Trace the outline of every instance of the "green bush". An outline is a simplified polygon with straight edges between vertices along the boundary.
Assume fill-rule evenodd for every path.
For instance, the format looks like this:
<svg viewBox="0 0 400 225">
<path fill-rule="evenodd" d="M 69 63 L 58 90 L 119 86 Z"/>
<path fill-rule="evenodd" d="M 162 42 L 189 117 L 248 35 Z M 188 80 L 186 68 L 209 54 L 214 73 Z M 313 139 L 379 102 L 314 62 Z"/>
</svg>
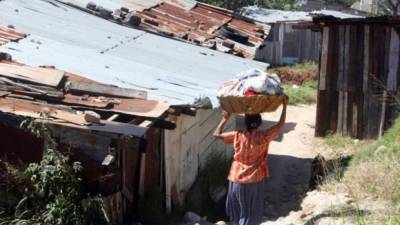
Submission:
<svg viewBox="0 0 400 225">
<path fill-rule="evenodd" d="M 21 193 L 13 193 L 20 198 L 18 204 L 14 206 L 14 210 L 0 209 L 0 225 L 57 225 L 108 225 L 109 221 L 105 212 L 102 199 L 98 196 L 93 197 L 89 196 L 82 191 L 81 180 L 82 165 L 78 162 L 71 162 L 69 158 L 56 150 L 55 142 L 50 137 L 49 131 L 44 124 L 35 124 L 35 120 L 27 120 L 20 125 L 32 132 L 35 136 L 44 138 L 50 147 L 44 151 L 43 158 L 40 163 L 32 163 L 22 172 L 15 173 L 11 166 L 1 168 L 7 174 L 9 180 L 24 181 L 19 184 L 26 186 Z M 7 182 L 2 182 L 7 186 Z M 7 189 L 11 187 L 4 187 Z"/>
</svg>

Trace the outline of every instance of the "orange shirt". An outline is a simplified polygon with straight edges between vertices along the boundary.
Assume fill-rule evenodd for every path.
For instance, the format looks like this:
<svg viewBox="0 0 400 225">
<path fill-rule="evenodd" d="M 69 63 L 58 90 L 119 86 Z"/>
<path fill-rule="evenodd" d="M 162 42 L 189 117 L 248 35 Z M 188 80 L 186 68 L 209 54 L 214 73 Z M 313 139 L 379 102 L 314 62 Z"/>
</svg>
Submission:
<svg viewBox="0 0 400 225">
<path fill-rule="evenodd" d="M 278 135 L 278 131 L 267 131 L 262 132 L 258 131 L 246 132 L 239 131 L 235 132 L 232 132 L 232 135 L 229 135 L 224 138 L 225 143 L 229 144 L 233 144 L 234 152 L 233 160 L 228 179 L 233 182 L 244 183 L 255 183 L 260 181 L 268 177 L 269 175 L 267 160 L 269 144 Z"/>
</svg>

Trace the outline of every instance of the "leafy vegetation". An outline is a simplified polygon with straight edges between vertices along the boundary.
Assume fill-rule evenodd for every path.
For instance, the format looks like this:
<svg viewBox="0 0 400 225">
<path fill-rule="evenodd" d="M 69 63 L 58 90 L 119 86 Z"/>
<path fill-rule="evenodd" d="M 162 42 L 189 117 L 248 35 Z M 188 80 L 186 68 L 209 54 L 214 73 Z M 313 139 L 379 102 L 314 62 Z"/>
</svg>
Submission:
<svg viewBox="0 0 400 225">
<path fill-rule="evenodd" d="M 399 15 L 400 9 L 400 1 L 396 0 L 378 0 L 377 2 L 379 10 L 381 11 L 381 14 L 392 15 L 394 16 Z"/>
<path fill-rule="evenodd" d="M 36 136 L 41 137 L 45 139 L 48 147 L 45 149 L 43 158 L 40 163 L 30 163 L 27 168 L 21 171 L 8 164 L 3 162 L 0 167 L 2 174 L 6 174 L 4 178 L 8 179 L 0 181 L 1 192 L 5 192 L 6 195 L 12 194 L 19 201 L 8 202 L 8 207 L 0 207 L 0 225 L 37 225 L 41 224 L 58 225 L 104 225 L 109 224 L 109 222 L 104 209 L 102 200 L 99 196 L 91 197 L 84 193 L 81 186 L 81 175 L 82 167 L 79 162 L 71 162 L 68 156 L 65 156 L 56 150 L 56 146 L 54 141 L 50 137 L 49 131 L 45 125 L 31 120 L 26 120 L 21 124 Z"/>
<path fill-rule="evenodd" d="M 272 9 L 287 10 L 296 10 L 300 9 L 300 7 L 298 3 L 298 1 L 294 0 L 200 0 L 200 2 L 203 2 L 225 8 L 235 10 L 241 7 L 252 5 L 257 5 L 261 7 Z"/>
</svg>

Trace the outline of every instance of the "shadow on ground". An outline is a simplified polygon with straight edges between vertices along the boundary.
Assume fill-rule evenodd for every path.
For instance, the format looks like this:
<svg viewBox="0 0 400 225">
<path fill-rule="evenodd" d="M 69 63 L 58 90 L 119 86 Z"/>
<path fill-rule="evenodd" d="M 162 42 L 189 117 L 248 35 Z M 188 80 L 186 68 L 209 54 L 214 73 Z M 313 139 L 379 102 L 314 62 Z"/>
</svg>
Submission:
<svg viewBox="0 0 400 225">
<path fill-rule="evenodd" d="M 275 219 L 279 217 L 287 215 L 291 211 L 300 209 L 302 200 L 309 188 L 309 183 L 312 176 L 312 163 L 313 159 L 309 159 L 299 158 L 291 156 L 270 154 L 268 158 L 270 178 L 265 181 L 265 200 L 264 215 L 269 219 Z"/>
</svg>

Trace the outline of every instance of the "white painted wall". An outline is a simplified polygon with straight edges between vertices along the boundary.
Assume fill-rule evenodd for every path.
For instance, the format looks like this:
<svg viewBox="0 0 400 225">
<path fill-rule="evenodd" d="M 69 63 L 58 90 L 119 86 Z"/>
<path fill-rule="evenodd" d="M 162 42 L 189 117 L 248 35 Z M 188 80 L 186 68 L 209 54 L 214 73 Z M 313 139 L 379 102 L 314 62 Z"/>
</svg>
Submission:
<svg viewBox="0 0 400 225">
<path fill-rule="evenodd" d="M 216 140 L 212 135 L 221 118 L 221 113 L 220 109 L 215 109 L 211 110 L 198 110 L 195 117 L 186 115 L 182 115 L 178 117 L 176 129 L 165 131 L 165 164 L 167 204 L 167 208 L 171 206 L 171 201 L 175 204 L 182 204 L 186 194 L 194 182 L 199 172 L 206 164 L 207 159 L 210 154 L 214 152 L 220 152 L 224 154 L 229 158 L 232 154 L 232 146 L 224 144 L 221 140 Z M 235 120 L 231 119 L 227 125 L 226 131 L 235 129 Z"/>
</svg>

